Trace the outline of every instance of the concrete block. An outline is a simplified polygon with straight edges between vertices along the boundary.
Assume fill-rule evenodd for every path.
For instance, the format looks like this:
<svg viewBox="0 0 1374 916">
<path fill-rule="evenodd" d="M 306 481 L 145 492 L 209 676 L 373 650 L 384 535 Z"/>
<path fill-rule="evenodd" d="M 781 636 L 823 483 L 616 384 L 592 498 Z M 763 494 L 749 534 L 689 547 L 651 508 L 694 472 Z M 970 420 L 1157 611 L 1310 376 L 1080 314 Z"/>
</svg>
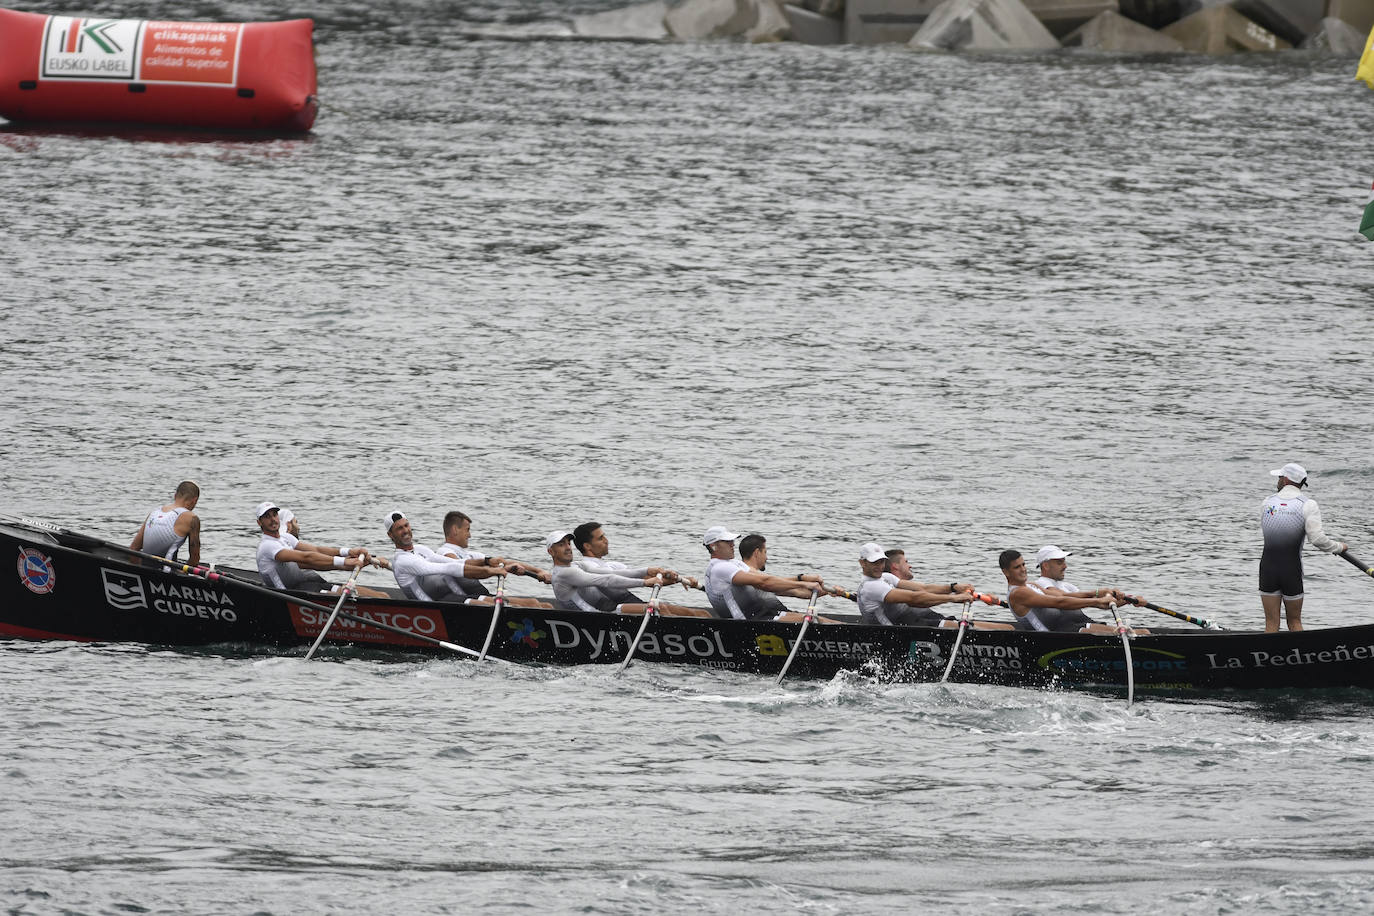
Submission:
<svg viewBox="0 0 1374 916">
<path fill-rule="evenodd" d="M 932 13 L 913 37 L 909 45 L 919 50 L 1047 50 L 1060 48 L 1059 42 L 1020 0 L 944 0 Z"/>
<path fill-rule="evenodd" d="M 1326 16 L 1340 19 L 1351 25 L 1358 31 L 1367 36 L 1374 27 L 1374 0 L 1328 0 L 1326 11 Z"/>
<path fill-rule="evenodd" d="M 1324 52 L 1336 56 L 1344 56 L 1358 58 L 1362 56 L 1366 39 L 1366 35 L 1341 19 L 1330 17 L 1322 19 L 1320 27 L 1302 42 L 1301 48 Z"/>
<path fill-rule="evenodd" d="M 845 41 L 851 44 L 907 43 L 942 0 L 847 0 L 845 7 Z"/>
<path fill-rule="evenodd" d="M 685 40 L 696 40 L 728 37 L 742 34 L 754 25 L 757 11 L 752 0 L 684 0 L 668 11 L 664 21 L 669 34 L 675 38 Z"/>
<path fill-rule="evenodd" d="M 669 10 L 667 0 L 654 0 L 627 7 L 598 13 L 577 16 L 572 19 L 572 28 L 575 34 L 596 38 L 619 39 L 667 39 L 669 35 L 664 20 Z"/>
<path fill-rule="evenodd" d="M 755 23 L 745 34 L 745 40 L 754 43 L 766 43 L 786 40 L 791 37 L 791 27 L 783 12 L 780 0 L 751 0 L 755 5 L 757 13 Z"/>
<path fill-rule="evenodd" d="M 812 45 L 825 45 L 842 44 L 844 40 L 844 20 L 821 15 L 791 4 L 783 4 L 783 12 L 791 28 L 793 40 Z"/>
<path fill-rule="evenodd" d="M 1061 39 L 1067 34 L 1101 13 L 1109 11 L 1119 12 L 1118 0 L 1024 0 L 1027 7 L 1055 37 Z"/>
<path fill-rule="evenodd" d="M 1177 39 L 1187 51 L 1212 54 L 1227 54 L 1239 51 L 1271 51 L 1291 48 L 1290 44 L 1242 15 L 1230 6 L 1217 6 L 1201 10 L 1163 29 L 1163 33 Z"/>
<path fill-rule="evenodd" d="M 1325 13 L 1325 0 L 1232 0 L 1231 6 L 1238 12 L 1294 46 L 1318 28 Z"/>
<path fill-rule="evenodd" d="M 1066 47 L 1081 47 L 1088 50 L 1137 53 L 1178 52 L 1183 50 L 1182 46 L 1176 39 L 1129 19 L 1115 12 L 1108 11 L 1100 14 L 1065 36 L 1062 43 Z"/>
</svg>

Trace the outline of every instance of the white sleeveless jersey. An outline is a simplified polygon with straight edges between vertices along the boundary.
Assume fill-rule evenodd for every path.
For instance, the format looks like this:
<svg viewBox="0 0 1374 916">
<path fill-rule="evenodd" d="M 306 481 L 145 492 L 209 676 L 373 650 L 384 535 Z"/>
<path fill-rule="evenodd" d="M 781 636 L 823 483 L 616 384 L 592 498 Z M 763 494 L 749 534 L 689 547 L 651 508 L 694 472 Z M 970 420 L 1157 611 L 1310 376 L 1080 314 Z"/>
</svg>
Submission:
<svg viewBox="0 0 1374 916">
<path fill-rule="evenodd" d="M 189 511 L 186 507 L 175 507 L 165 512 L 160 508 L 151 511 L 143 526 L 143 551 L 152 554 L 174 560 L 180 547 L 185 541 L 187 535 L 177 535 L 174 526 L 181 515 Z"/>
</svg>

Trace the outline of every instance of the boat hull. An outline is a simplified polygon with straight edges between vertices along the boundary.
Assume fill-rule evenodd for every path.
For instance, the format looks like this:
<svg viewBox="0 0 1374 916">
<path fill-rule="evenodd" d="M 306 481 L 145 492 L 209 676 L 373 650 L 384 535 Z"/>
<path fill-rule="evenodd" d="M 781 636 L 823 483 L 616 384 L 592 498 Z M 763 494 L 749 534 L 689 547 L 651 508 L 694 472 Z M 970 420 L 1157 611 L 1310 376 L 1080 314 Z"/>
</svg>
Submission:
<svg viewBox="0 0 1374 916">
<path fill-rule="evenodd" d="M 89 536 L 35 524 L 4 523 L 0 525 L 0 549 L 18 561 L 13 575 L 0 575 L 0 638 L 143 643 L 164 646 L 243 646 L 288 651 L 313 643 L 334 599 L 265 590 L 260 585 L 224 576 L 210 582 L 130 555 L 120 547 Z M 1170 691 L 1283 688 L 1374 688 L 1374 625 L 1283 633 L 1164 630 L 1132 639 L 1132 669 L 1137 689 Z M 1116 636 L 974 630 L 965 635 L 950 680 L 1036 688 L 1126 686 L 1128 663 Z M 791 678 L 827 679 L 850 670 L 889 681 L 939 681 L 954 645 L 956 630 L 913 627 L 875 627 L 843 623 L 810 627 L 787 674 Z M 799 624 L 662 616 L 651 621 L 634 654 L 636 662 L 683 664 L 762 675 L 779 673 L 799 632 Z M 513 607 L 502 610 L 490 654 L 510 661 L 557 665 L 620 664 L 641 623 L 637 616 Z M 389 599 L 360 599 L 344 604 L 350 614 L 413 634 L 407 635 L 341 617 L 330 630 L 325 642 L 396 652 L 452 652 L 433 643 L 436 639 L 480 650 L 491 622 L 491 607 Z"/>
</svg>

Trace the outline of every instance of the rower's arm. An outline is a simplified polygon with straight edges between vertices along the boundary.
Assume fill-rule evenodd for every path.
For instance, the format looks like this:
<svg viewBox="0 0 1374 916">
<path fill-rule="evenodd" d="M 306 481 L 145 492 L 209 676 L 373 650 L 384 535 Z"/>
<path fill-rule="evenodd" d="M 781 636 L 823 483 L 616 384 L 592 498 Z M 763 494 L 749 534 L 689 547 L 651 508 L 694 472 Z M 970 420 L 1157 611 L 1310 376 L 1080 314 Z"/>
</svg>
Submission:
<svg viewBox="0 0 1374 916">
<path fill-rule="evenodd" d="M 1315 500 L 1308 500 L 1303 507 L 1306 535 L 1310 543 L 1317 549 L 1332 553 L 1340 553 L 1347 549 L 1347 545 L 1332 539 L 1324 532 L 1319 508 Z"/>
<path fill-rule="evenodd" d="M 740 570 L 731 577 L 732 584 L 753 586 L 775 594 L 791 597 L 809 598 L 816 586 L 822 584 L 815 579 L 800 580 L 790 579 L 750 570 Z"/>
<path fill-rule="evenodd" d="M 1043 594 L 1024 585 L 1013 590 L 1008 599 L 1014 610 L 1019 606 L 1030 607 L 1049 607 L 1070 610 L 1080 610 L 1088 608 L 1105 609 L 1112 600 L 1111 594 L 1098 598 L 1081 598 L 1048 591 Z"/>
<path fill-rule="evenodd" d="M 130 549 L 141 551 L 143 548 L 144 532 L 147 522 L 146 518 L 140 524 L 133 539 L 130 544 Z"/>
<path fill-rule="evenodd" d="M 314 550 L 302 550 L 298 547 L 282 549 L 276 553 L 275 558 L 278 563 L 292 562 L 303 568 L 315 570 L 344 569 L 353 569 L 365 565 L 367 561 L 365 556 L 351 556 L 347 558 L 341 557 L 337 550 L 331 555 Z M 336 559 L 344 562 L 335 564 Z"/>
<path fill-rule="evenodd" d="M 923 590 L 917 590 L 899 587 L 889 590 L 883 601 L 887 603 L 898 603 L 915 607 L 928 608 L 936 605 L 953 601 L 964 600 L 965 593 L 936 592 Z M 971 595 L 966 596 L 971 599 Z"/>
<path fill-rule="evenodd" d="M 194 566 L 200 563 L 201 546 L 200 531 L 201 527 L 199 517 L 189 512 L 183 514 L 182 518 L 190 517 L 191 521 L 186 532 L 188 552 L 188 562 Z"/>
</svg>

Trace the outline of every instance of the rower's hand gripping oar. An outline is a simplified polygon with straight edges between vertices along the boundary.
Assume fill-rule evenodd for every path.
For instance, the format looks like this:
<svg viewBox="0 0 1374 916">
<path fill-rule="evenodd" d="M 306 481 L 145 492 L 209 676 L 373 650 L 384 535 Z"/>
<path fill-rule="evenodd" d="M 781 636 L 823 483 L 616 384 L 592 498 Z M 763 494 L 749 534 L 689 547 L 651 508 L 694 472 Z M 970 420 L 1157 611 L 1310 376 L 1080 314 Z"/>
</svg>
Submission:
<svg viewBox="0 0 1374 916">
<path fill-rule="evenodd" d="M 780 685 L 789 669 L 803 641 L 805 634 L 815 615 L 815 608 L 821 589 L 814 589 L 795 642 L 774 684 Z"/>
<path fill-rule="evenodd" d="M 355 594 L 354 585 L 356 579 L 364 564 L 359 562 L 342 588 L 339 599 L 332 611 L 326 623 L 307 652 L 305 660 L 309 662 L 325 637 L 332 627 L 340 612 L 344 603 L 351 594 Z"/>
<path fill-rule="evenodd" d="M 494 607 L 487 635 L 478 658 L 479 661 L 484 661 L 492 643 L 499 619 L 505 604 L 505 574 L 497 577 L 497 589 L 494 603 Z"/>
<path fill-rule="evenodd" d="M 969 617 L 972 601 L 975 596 L 971 594 L 963 603 L 963 610 L 960 617 L 958 630 L 949 659 L 941 679 L 940 683 L 946 683 L 956 659 L 966 631 L 970 625 Z"/>
<path fill-rule="evenodd" d="M 1352 555 L 1348 549 L 1340 552 L 1338 555 L 1358 568 L 1364 573 L 1370 577 L 1374 577 L 1374 566 L 1370 566 Z"/>
<path fill-rule="evenodd" d="M 659 596 L 663 583 L 661 577 L 655 581 L 648 604 L 635 637 L 628 649 L 625 657 L 616 672 L 617 676 L 625 671 L 635 653 L 652 617 L 657 617 L 659 613 L 658 606 Z"/>
<path fill-rule="evenodd" d="M 1129 629 L 1118 612 L 1117 606 L 1114 601 L 1109 603 L 1109 607 L 1116 623 L 1117 630 L 1122 642 L 1125 656 L 1128 692 L 1127 704 L 1129 708 L 1133 704 L 1134 686 L 1134 675 L 1132 653 L 1131 654 Z"/>
</svg>

